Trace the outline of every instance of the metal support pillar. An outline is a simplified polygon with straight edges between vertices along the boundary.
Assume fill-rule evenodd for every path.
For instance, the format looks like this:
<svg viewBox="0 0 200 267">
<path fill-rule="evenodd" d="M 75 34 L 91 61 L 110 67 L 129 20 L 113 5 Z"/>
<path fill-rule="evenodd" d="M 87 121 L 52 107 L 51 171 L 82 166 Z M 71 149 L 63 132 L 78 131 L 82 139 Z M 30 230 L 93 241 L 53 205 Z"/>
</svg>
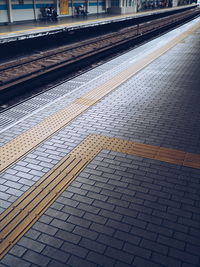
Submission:
<svg viewBox="0 0 200 267">
<path fill-rule="evenodd" d="M 178 6 L 178 0 L 172 0 L 172 6 L 174 7 Z"/>
<path fill-rule="evenodd" d="M 74 2 L 75 1 L 71 0 L 71 12 L 73 18 L 74 16 Z"/>
<path fill-rule="evenodd" d="M 12 8 L 12 5 L 11 0 L 7 0 L 8 15 L 8 22 L 11 23 L 13 22 Z"/>
<path fill-rule="evenodd" d="M 89 0 L 86 0 L 86 12 L 89 13 Z"/>
<path fill-rule="evenodd" d="M 37 19 L 36 6 L 36 4 L 35 0 L 33 0 L 33 6 L 34 18 L 35 22 Z"/>
<path fill-rule="evenodd" d="M 105 0 L 105 9 L 107 10 L 109 6 L 108 4 L 108 0 Z"/>
<path fill-rule="evenodd" d="M 58 15 L 60 14 L 59 5 L 59 0 L 56 0 L 56 11 Z"/>
</svg>

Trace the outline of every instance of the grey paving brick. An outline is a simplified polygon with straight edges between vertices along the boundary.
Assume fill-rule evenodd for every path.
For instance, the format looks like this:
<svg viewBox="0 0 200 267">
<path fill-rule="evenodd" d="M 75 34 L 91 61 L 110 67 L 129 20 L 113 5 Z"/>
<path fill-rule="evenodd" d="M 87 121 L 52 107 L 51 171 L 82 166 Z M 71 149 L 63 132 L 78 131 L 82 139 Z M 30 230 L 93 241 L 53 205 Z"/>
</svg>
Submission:
<svg viewBox="0 0 200 267">
<path fill-rule="evenodd" d="M 152 232 L 159 233 L 165 236 L 171 237 L 173 234 L 173 230 L 165 227 L 162 226 L 164 225 L 159 226 L 154 224 L 149 223 L 147 227 L 147 231 L 148 230 Z"/>
<path fill-rule="evenodd" d="M 113 227 L 114 229 L 118 229 L 119 230 L 123 229 L 124 232 L 129 232 L 131 228 L 131 226 L 127 224 L 120 222 L 110 219 L 109 219 L 106 224 L 106 226 Z"/>
<path fill-rule="evenodd" d="M 152 208 L 146 207 L 143 205 L 139 205 L 136 203 L 131 203 L 129 207 L 130 209 L 140 212 L 144 212 L 141 214 L 151 214 L 153 210 Z"/>
<path fill-rule="evenodd" d="M 77 235 L 66 231 L 60 230 L 59 230 L 56 235 L 56 237 L 57 237 L 64 241 L 68 241 L 75 244 L 78 244 L 81 238 L 81 237 Z"/>
<path fill-rule="evenodd" d="M 47 266 L 50 260 L 49 258 L 33 251 L 29 250 L 24 254 L 23 259 L 24 259 L 33 263 L 40 266 Z"/>
<path fill-rule="evenodd" d="M 157 196 L 163 198 L 170 199 L 171 197 L 170 191 L 169 193 L 160 191 L 158 191 L 150 189 L 149 192 L 150 195 Z"/>
<path fill-rule="evenodd" d="M 63 204 L 67 204 L 68 206 L 77 207 L 79 203 L 78 201 L 65 197 L 62 197 L 62 196 L 58 198 L 57 201 L 59 203 Z"/>
<path fill-rule="evenodd" d="M 65 242 L 64 242 L 63 246 L 62 244 L 61 250 L 66 251 L 67 255 L 69 252 L 71 256 L 71 254 L 82 258 L 85 258 L 88 253 L 88 250 L 84 248 L 77 245 L 71 244 L 73 243 Z"/>
<path fill-rule="evenodd" d="M 27 249 L 21 246 L 16 244 L 9 252 L 9 253 L 14 255 L 15 256 L 19 257 L 19 258 L 23 256 L 23 255 L 27 250 Z"/>
<path fill-rule="evenodd" d="M 119 261 L 117 261 L 115 265 L 117 267 L 130 267 L 130 264 L 123 263 Z M 135 267 L 135 265 L 131 264 L 131 266 Z"/>
<path fill-rule="evenodd" d="M 132 244 L 138 245 L 140 243 L 141 239 L 141 238 L 132 234 L 123 232 L 124 231 L 117 230 L 114 235 L 115 238 L 116 236 L 116 238 L 121 240 L 125 242 L 128 242 Z"/>
<path fill-rule="evenodd" d="M 135 257 L 134 259 L 134 263 L 133 261 L 134 266 L 138 267 L 142 266 L 143 267 L 160 267 L 161 265 L 151 261 L 143 259 L 144 258 L 139 257 Z"/>
<path fill-rule="evenodd" d="M 190 253 L 191 254 L 197 255 L 199 258 L 199 250 L 200 250 L 199 246 L 193 245 L 189 243 L 187 244 L 186 245 L 186 249 L 185 247 L 186 252 Z M 180 249 L 179 248 L 178 246 L 176 247 L 174 248 L 176 248 Z"/>
<path fill-rule="evenodd" d="M 69 186 L 68 189 L 68 191 L 73 193 L 78 194 L 85 196 L 86 195 L 88 191 L 83 189 L 72 186 Z"/>
<path fill-rule="evenodd" d="M 90 238 L 88 239 L 96 240 L 98 235 L 98 233 L 87 229 L 83 228 L 79 226 L 76 226 L 73 231 L 73 233 L 74 233 L 83 237 Z"/>
<path fill-rule="evenodd" d="M 183 209 L 178 209 L 170 207 L 168 207 L 168 212 L 182 217 L 191 218 L 192 217 L 192 213 L 187 211 L 181 210 Z"/>
<path fill-rule="evenodd" d="M 25 167 L 17 165 L 17 166 L 14 167 L 14 170 L 24 173 L 28 173 L 31 169 L 28 165 Z"/>
<path fill-rule="evenodd" d="M 59 267 L 66 267 L 66 263 L 61 263 L 56 260 L 51 260 L 49 264 L 48 263 L 48 267 L 56 267 L 54 266 Z"/>
<path fill-rule="evenodd" d="M 14 175 L 18 172 L 16 170 L 9 168 L 10 169 L 6 170 L 6 172 L 12 175 Z"/>
<path fill-rule="evenodd" d="M 157 209 L 162 211 L 166 211 L 167 210 L 167 206 L 166 205 L 153 202 L 146 200 L 145 199 L 144 204 L 145 206 L 150 208 Z"/>
<path fill-rule="evenodd" d="M 1 202 L 1 208 L 4 209 L 8 208 L 10 205 L 11 204 L 7 201 L 3 200 L 1 200 L 0 204 Z"/>
<path fill-rule="evenodd" d="M 70 199 L 74 194 L 70 192 L 66 191 L 65 190 L 62 194 L 62 197 L 69 198 Z M 59 198 L 58 197 L 58 199 L 59 199 Z M 73 206 L 73 205 L 72 204 L 72 206 Z"/>
<path fill-rule="evenodd" d="M 194 245 L 196 245 L 200 246 L 200 241 L 198 237 L 194 237 L 188 234 L 183 233 L 179 232 L 175 232 L 174 237 L 179 240 L 182 241 L 184 241 L 190 243 Z"/>
<path fill-rule="evenodd" d="M 108 247 L 106 250 L 105 255 L 112 258 L 120 261 L 123 262 L 130 264 L 131 264 L 131 261 L 132 263 L 134 257 L 133 256 L 133 255 L 128 253 L 121 250 L 116 250 L 118 249 Z"/>
<path fill-rule="evenodd" d="M 170 238 L 165 236 L 159 235 L 158 240 L 157 238 L 157 242 L 167 246 L 169 247 L 173 247 L 178 249 L 180 250 L 184 250 L 185 246 L 185 242 L 180 242 L 182 241 L 177 240 L 174 238 Z"/>
<path fill-rule="evenodd" d="M 157 201 L 158 197 L 157 196 L 153 196 L 149 194 L 147 194 L 140 192 L 136 192 L 135 196 L 138 198 L 145 199 L 153 202 Z"/>
<path fill-rule="evenodd" d="M 83 218 L 87 219 L 87 220 L 101 224 L 105 224 L 107 220 L 108 219 L 99 215 L 103 215 L 102 214 L 98 215 L 87 212 L 85 213 Z"/>
<path fill-rule="evenodd" d="M 91 239 L 82 238 L 79 244 L 81 246 L 90 250 L 94 251 L 98 253 L 104 253 L 106 248 L 106 246 L 97 242 L 90 240 Z"/>
<path fill-rule="evenodd" d="M 105 183 L 100 182 L 96 182 L 95 185 L 97 187 L 101 187 L 99 188 L 99 192 L 102 190 L 100 188 L 104 188 L 108 190 L 114 190 L 115 186 Z"/>
<path fill-rule="evenodd" d="M 31 238 L 31 239 L 35 239 L 36 240 L 39 236 L 41 233 L 31 228 L 26 232 L 25 236 Z"/>
<path fill-rule="evenodd" d="M 29 164 L 28 163 L 27 168 L 29 168 L 29 172 L 31 170 L 41 171 L 43 168 L 44 167 L 37 165 L 33 164 Z"/>
<path fill-rule="evenodd" d="M 55 248 L 60 248 L 63 242 L 63 241 L 55 237 L 50 236 L 46 234 L 41 234 L 37 240 L 41 243 L 45 244 L 50 245 Z"/>
<path fill-rule="evenodd" d="M 18 198 L 19 197 L 13 196 L 9 196 L 11 197 L 7 200 L 11 203 L 15 202 Z"/>
<path fill-rule="evenodd" d="M 34 181 L 22 178 L 22 180 L 21 178 L 18 182 L 25 185 L 30 186 L 32 186 L 35 182 Z"/>
<path fill-rule="evenodd" d="M 192 267 L 190 266 L 197 267 L 195 265 L 187 264 L 189 263 L 184 263 L 183 262 L 182 267 Z"/>
<path fill-rule="evenodd" d="M 118 214 L 115 212 L 110 211 L 102 209 L 99 214 L 99 215 L 104 216 L 104 217 L 113 219 L 117 221 L 121 221 L 122 219 L 122 215 Z"/>
<path fill-rule="evenodd" d="M 99 233 L 104 233 L 104 234 L 112 236 L 115 230 L 116 229 L 114 229 L 111 227 L 106 226 L 101 224 L 96 223 L 92 223 L 90 227 L 90 229 L 95 231 Z"/>
<path fill-rule="evenodd" d="M 124 194 L 123 194 L 121 199 L 127 201 L 131 203 L 133 202 L 137 204 L 143 204 L 144 202 L 144 200 L 142 199 L 135 198 L 135 192 L 132 191 L 131 194 L 125 194 L 127 192 L 123 192 L 125 190 L 121 190 L 119 191 L 124 193 Z"/>
<path fill-rule="evenodd" d="M 33 174 L 23 172 L 19 171 L 21 172 L 17 172 L 16 176 L 24 178 L 22 179 L 20 179 L 19 182 L 22 183 L 23 183 L 23 179 L 26 181 L 28 180 L 28 181 L 32 179 L 34 177 Z"/>
<path fill-rule="evenodd" d="M 119 181 L 121 180 L 123 176 L 122 175 L 118 175 L 115 173 L 113 174 L 105 172 L 105 173 L 102 174 L 102 177 L 108 178 L 108 179 L 104 179 L 100 180 L 100 182 L 105 183 L 106 183 L 110 180 L 109 179 L 111 179 Z M 110 186 L 112 186 L 111 183 Z"/>
<path fill-rule="evenodd" d="M 65 230 L 70 231 L 72 231 L 73 230 L 75 226 L 74 225 L 64 221 L 57 219 L 53 219 L 51 223 L 51 225 L 56 227 L 56 228 Z"/>
<path fill-rule="evenodd" d="M 91 223 L 90 220 L 88 220 L 78 217 L 71 215 L 68 219 L 67 221 L 73 224 L 81 226 L 87 228 L 89 227 Z"/>
<path fill-rule="evenodd" d="M 162 220 L 163 219 L 159 218 L 159 214 L 158 211 L 156 215 L 158 216 L 154 216 L 154 214 L 147 214 L 140 212 L 138 216 L 138 218 L 144 221 L 159 225 L 161 224 Z"/>
<path fill-rule="evenodd" d="M 86 190 L 89 191 L 97 193 L 100 193 L 101 189 L 93 185 L 83 184 L 82 184 L 81 188 Z"/>
<path fill-rule="evenodd" d="M 133 227 L 131 230 L 131 233 L 142 238 L 148 239 L 154 241 L 157 239 L 157 233 L 154 233 L 147 230 L 142 229 L 137 227 Z"/>
<path fill-rule="evenodd" d="M 98 264 L 100 266 L 114 266 L 115 261 L 112 259 L 101 254 L 96 253 L 92 251 L 90 251 L 87 257 L 87 259 L 95 263 L 96 264 Z"/>
<path fill-rule="evenodd" d="M 100 180 L 99 176 L 101 176 L 103 172 L 101 171 L 96 170 L 92 169 L 91 169 L 88 167 L 86 167 L 84 171 L 84 172 L 89 173 L 91 174 L 90 179 L 95 180 L 95 179 Z"/>
<path fill-rule="evenodd" d="M 19 189 L 22 188 L 23 185 L 12 181 L 8 181 L 4 184 L 7 186 L 15 189 Z"/>
<path fill-rule="evenodd" d="M 177 267 L 183 266 L 181 264 L 181 261 L 175 259 L 168 256 L 162 255 L 158 253 L 154 252 L 152 255 L 152 260 L 162 265 L 163 265 L 164 262 L 164 266 L 168 266 Z"/>
<path fill-rule="evenodd" d="M 80 202 L 83 202 L 89 204 L 91 204 L 93 201 L 93 199 L 85 196 L 77 195 L 75 195 L 71 198 L 74 198 L 72 199 Z"/>
<path fill-rule="evenodd" d="M 39 222 L 37 222 L 33 225 L 33 229 L 36 230 L 41 231 L 39 232 L 45 233 L 49 235 L 55 235 L 55 233 L 56 233 L 58 229 L 49 225 L 47 225 L 43 223 L 38 221 Z"/>
<path fill-rule="evenodd" d="M 74 215 L 79 217 L 83 217 L 83 216 L 85 212 L 77 208 L 79 207 L 76 207 L 76 208 L 65 205 L 65 206 L 62 210 L 62 212 L 64 212 L 68 214 Z"/>
<path fill-rule="evenodd" d="M 90 181 L 97 182 L 107 183 L 108 182 L 108 178 L 104 178 L 105 174 L 103 175 L 100 174 L 100 176 L 92 174 L 93 175 L 90 175 L 89 179 L 90 177 Z"/>
<path fill-rule="evenodd" d="M 178 223 L 179 223 L 186 227 L 189 226 L 196 228 L 200 227 L 199 226 L 199 223 L 197 219 L 197 221 L 192 219 L 193 218 L 190 219 L 182 217 L 179 217 L 178 219 Z"/>
<path fill-rule="evenodd" d="M 7 266 L 14 267 L 18 266 L 27 267 L 31 266 L 31 263 L 26 261 L 27 260 L 24 260 L 9 254 L 8 254 L 2 259 L 2 263 L 6 265 Z"/>
<path fill-rule="evenodd" d="M 126 209 L 122 207 L 117 207 L 115 208 L 115 212 L 116 212 L 120 214 L 135 218 L 137 217 L 138 213 L 138 212 L 133 210 L 129 208 Z"/>
<path fill-rule="evenodd" d="M 92 262 L 88 261 L 85 259 L 84 260 L 80 258 L 75 256 L 71 256 L 67 263 L 71 266 L 76 267 L 86 266 L 89 267 L 94 267 L 97 265 L 93 263 Z"/>
<path fill-rule="evenodd" d="M 100 208 L 97 208 L 91 205 L 85 204 L 86 203 L 81 203 L 76 207 L 79 209 L 85 211 L 89 211 L 91 213 L 98 214 L 100 210 Z"/>
<path fill-rule="evenodd" d="M 29 173 L 29 174 L 40 177 L 44 175 L 45 174 L 41 171 L 35 170 L 31 170 Z"/>
<path fill-rule="evenodd" d="M 107 189 L 102 189 L 101 192 L 101 194 L 108 196 L 111 196 L 115 198 L 121 199 L 122 195 L 121 193 L 112 191 Z"/>
<path fill-rule="evenodd" d="M 94 199 L 102 201 L 106 201 L 108 198 L 108 197 L 101 194 L 99 194 L 92 192 L 88 192 L 87 196 Z"/>
<path fill-rule="evenodd" d="M 61 220 L 66 220 L 69 216 L 69 214 L 65 212 L 57 210 L 58 209 L 49 208 L 46 212 L 45 214 L 51 217 L 55 217 L 60 219 Z"/>
<path fill-rule="evenodd" d="M 23 237 L 18 243 L 19 245 L 24 247 L 25 248 L 32 250 L 39 253 L 44 249 L 45 245 L 42 244 L 36 241 L 26 237 Z"/>
<path fill-rule="evenodd" d="M 163 225 L 169 228 L 170 229 L 171 229 L 185 233 L 189 232 L 188 231 L 188 226 L 181 224 L 183 223 L 173 222 L 169 220 L 163 220 Z"/>
<path fill-rule="evenodd" d="M 152 215 L 154 218 L 158 218 L 158 222 L 157 223 L 160 224 L 159 222 L 161 219 L 165 219 L 170 220 L 173 222 L 176 222 L 177 220 L 177 216 L 169 213 L 167 212 L 165 212 L 157 210 L 153 210 Z M 156 222 L 151 221 L 153 222 L 151 223 L 156 223 Z"/>
<path fill-rule="evenodd" d="M 113 210 L 115 206 L 115 205 L 104 202 L 103 201 L 95 200 L 92 204 L 93 206 L 106 209 L 109 210 Z"/>
<path fill-rule="evenodd" d="M 111 197 L 109 197 L 107 201 L 111 204 L 112 204 L 122 207 L 127 208 L 129 206 L 129 202 L 121 200 Z"/>
<path fill-rule="evenodd" d="M 0 199 L 7 200 L 10 198 L 10 194 L 6 193 L 0 192 Z"/>
<path fill-rule="evenodd" d="M 162 198 L 159 198 L 158 201 L 160 204 L 166 205 L 170 207 L 179 208 L 180 208 L 181 205 L 180 202 L 178 202 Z"/>
<path fill-rule="evenodd" d="M 69 253 L 64 252 L 58 249 L 53 248 L 48 246 L 46 246 L 42 253 L 43 255 L 48 256 L 48 257 L 64 263 L 69 259 Z"/>
<path fill-rule="evenodd" d="M 158 253 L 162 254 L 167 255 L 168 251 L 168 247 L 164 245 L 159 244 L 156 242 L 154 242 L 149 240 L 143 239 L 140 244 L 141 247 L 148 249 L 152 251 L 158 252 Z"/>
<path fill-rule="evenodd" d="M 116 248 L 118 249 L 122 249 L 123 243 L 124 243 L 123 241 L 116 238 L 116 235 L 115 238 L 109 236 L 104 234 L 100 234 L 97 240 L 97 241 L 110 247 Z"/>
<path fill-rule="evenodd" d="M 52 209 L 55 209 L 60 211 L 60 209 L 61 211 L 64 206 L 63 204 L 56 202 L 54 202 L 51 206 Z"/>
<path fill-rule="evenodd" d="M 185 261 L 187 263 L 196 265 L 199 264 L 199 258 L 198 256 L 187 253 L 184 252 L 174 248 L 170 248 L 169 252 L 169 256 L 171 256 L 182 261 Z"/>
</svg>

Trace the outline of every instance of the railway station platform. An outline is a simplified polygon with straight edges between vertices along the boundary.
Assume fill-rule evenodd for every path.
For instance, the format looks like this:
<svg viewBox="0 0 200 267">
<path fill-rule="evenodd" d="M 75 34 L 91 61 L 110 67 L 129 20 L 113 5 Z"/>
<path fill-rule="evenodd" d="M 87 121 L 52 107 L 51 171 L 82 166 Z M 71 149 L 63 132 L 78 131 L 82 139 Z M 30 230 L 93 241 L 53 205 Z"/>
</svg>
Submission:
<svg viewBox="0 0 200 267">
<path fill-rule="evenodd" d="M 147 43 L 133 49 L 72 79 L 26 101 L 0 114 L 0 155 L 1 159 L 0 194 L 0 241 L 0 266 L 35 266 L 61 267 L 68 266 L 112 266 L 121 267 L 125 266 L 152 267 L 200 267 L 200 104 L 199 47 L 200 25 L 200 17 Z"/>
<path fill-rule="evenodd" d="M 0 44 L 17 41 L 35 38 L 35 37 L 39 37 L 66 32 L 74 31 L 85 28 L 98 26 L 112 23 L 117 22 L 127 21 L 136 18 L 148 17 L 154 15 L 158 15 L 164 13 L 172 13 L 175 11 L 188 9 L 197 5 L 192 4 L 190 5 L 182 6 L 171 8 L 152 10 L 125 15 L 102 14 L 90 15 L 84 17 L 82 16 L 66 17 L 62 18 L 58 18 L 58 21 L 37 21 L 35 22 L 22 24 L 18 23 L 6 25 L 0 25 Z"/>
</svg>

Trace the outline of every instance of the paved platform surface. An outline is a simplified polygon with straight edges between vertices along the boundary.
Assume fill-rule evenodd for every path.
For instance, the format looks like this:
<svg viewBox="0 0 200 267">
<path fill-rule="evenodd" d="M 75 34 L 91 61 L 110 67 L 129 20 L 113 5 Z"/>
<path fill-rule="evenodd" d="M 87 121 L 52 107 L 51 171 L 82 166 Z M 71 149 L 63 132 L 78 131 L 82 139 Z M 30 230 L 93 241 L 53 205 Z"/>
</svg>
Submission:
<svg viewBox="0 0 200 267">
<path fill-rule="evenodd" d="M 0 205 L 1 217 L 22 196 L 31 188 L 63 158 L 91 135 L 109 137 L 116 145 L 115 149 L 103 144 L 101 151 L 97 152 L 71 183 L 33 224 L 25 229 L 20 238 L 8 252 L 0 259 L 0 266 L 118 266 L 183 267 L 200 266 L 200 183 L 200 104 L 199 48 L 200 28 L 199 18 L 148 43 L 134 49 L 76 78 L 1 114 L 1 148 L 5 147 L 25 134 L 29 137 L 29 131 L 40 124 L 44 134 L 50 135 L 50 131 L 44 128 L 42 123 L 48 118 L 53 129 L 57 121 L 50 121 L 54 115 L 73 104 L 84 109 L 63 127 L 40 143 L 34 143 L 32 149 L 2 171 L 0 179 Z M 121 141 L 128 141 L 137 145 L 135 152 L 131 151 L 122 152 Z M 79 157 L 85 158 L 88 152 L 93 153 L 97 146 L 96 142 L 84 147 Z M 92 92 L 96 87 L 107 92 L 95 103 L 96 96 Z M 162 154 L 151 155 L 154 148 L 162 149 Z M 193 167 L 189 167 L 186 163 L 191 161 Z M 120 83 L 112 85 L 118 78 Z M 23 228 L 23 222 L 19 226 Z M 132 75 L 128 76 L 132 70 Z"/>
<path fill-rule="evenodd" d="M 79 16 L 71 17 L 71 16 L 63 18 L 59 18 L 57 22 L 39 21 L 30 23 L 22 24 L 17 24 L 17 23 L 9 25 L 0 25 L 0 43 L 4 43 L 21 40 L 37 37 L 53 34 L 61 32 L 76 30 L 82 28 L 101 25 L 111 23 L 117 21 L 129 20 L 129 19 L 148 16 L 153 14 L 157 14 L 165 12 L 170 11 L 187 8 L 194 5 L 187 5 L 178 7 L 153 10 L 142 12 L 135 14 L 122 15 L 104 14 L 100 14 L 90 15 L 86 17 Z"/>
</svg>

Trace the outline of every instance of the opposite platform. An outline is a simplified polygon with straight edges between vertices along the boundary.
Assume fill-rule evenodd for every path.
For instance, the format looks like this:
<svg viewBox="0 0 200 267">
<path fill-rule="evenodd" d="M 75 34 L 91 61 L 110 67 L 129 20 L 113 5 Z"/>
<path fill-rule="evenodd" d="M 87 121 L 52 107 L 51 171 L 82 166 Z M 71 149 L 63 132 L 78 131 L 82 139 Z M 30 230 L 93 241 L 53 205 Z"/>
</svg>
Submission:
<svg viewBox="0 0 200 267">
<path fill-rule="evenodd" d="M 56 22 L 39 21 L 31 23 L 22 24 L 4 25 L 0 25 L 0 44 L 10 42 L 28 39 L 31 38 L 40 37 L 48 35 L 71 31 L 103 25 L 112 23 L 117 22 L 127 21 L 136 18 L 148 17 L 148 16 L 161 14 L 167 12 L 171 13 L 177 10 L 187 9 L 195 6 L 193 3 L 192 5 L 170 8 L 160 9 L 151 11 L 141 12 L 135 14 L 121 15 L 102 14 L 94 15 L 90 15 L 86 17 L 68 17 L 60 19 Z"/>
</svg>

